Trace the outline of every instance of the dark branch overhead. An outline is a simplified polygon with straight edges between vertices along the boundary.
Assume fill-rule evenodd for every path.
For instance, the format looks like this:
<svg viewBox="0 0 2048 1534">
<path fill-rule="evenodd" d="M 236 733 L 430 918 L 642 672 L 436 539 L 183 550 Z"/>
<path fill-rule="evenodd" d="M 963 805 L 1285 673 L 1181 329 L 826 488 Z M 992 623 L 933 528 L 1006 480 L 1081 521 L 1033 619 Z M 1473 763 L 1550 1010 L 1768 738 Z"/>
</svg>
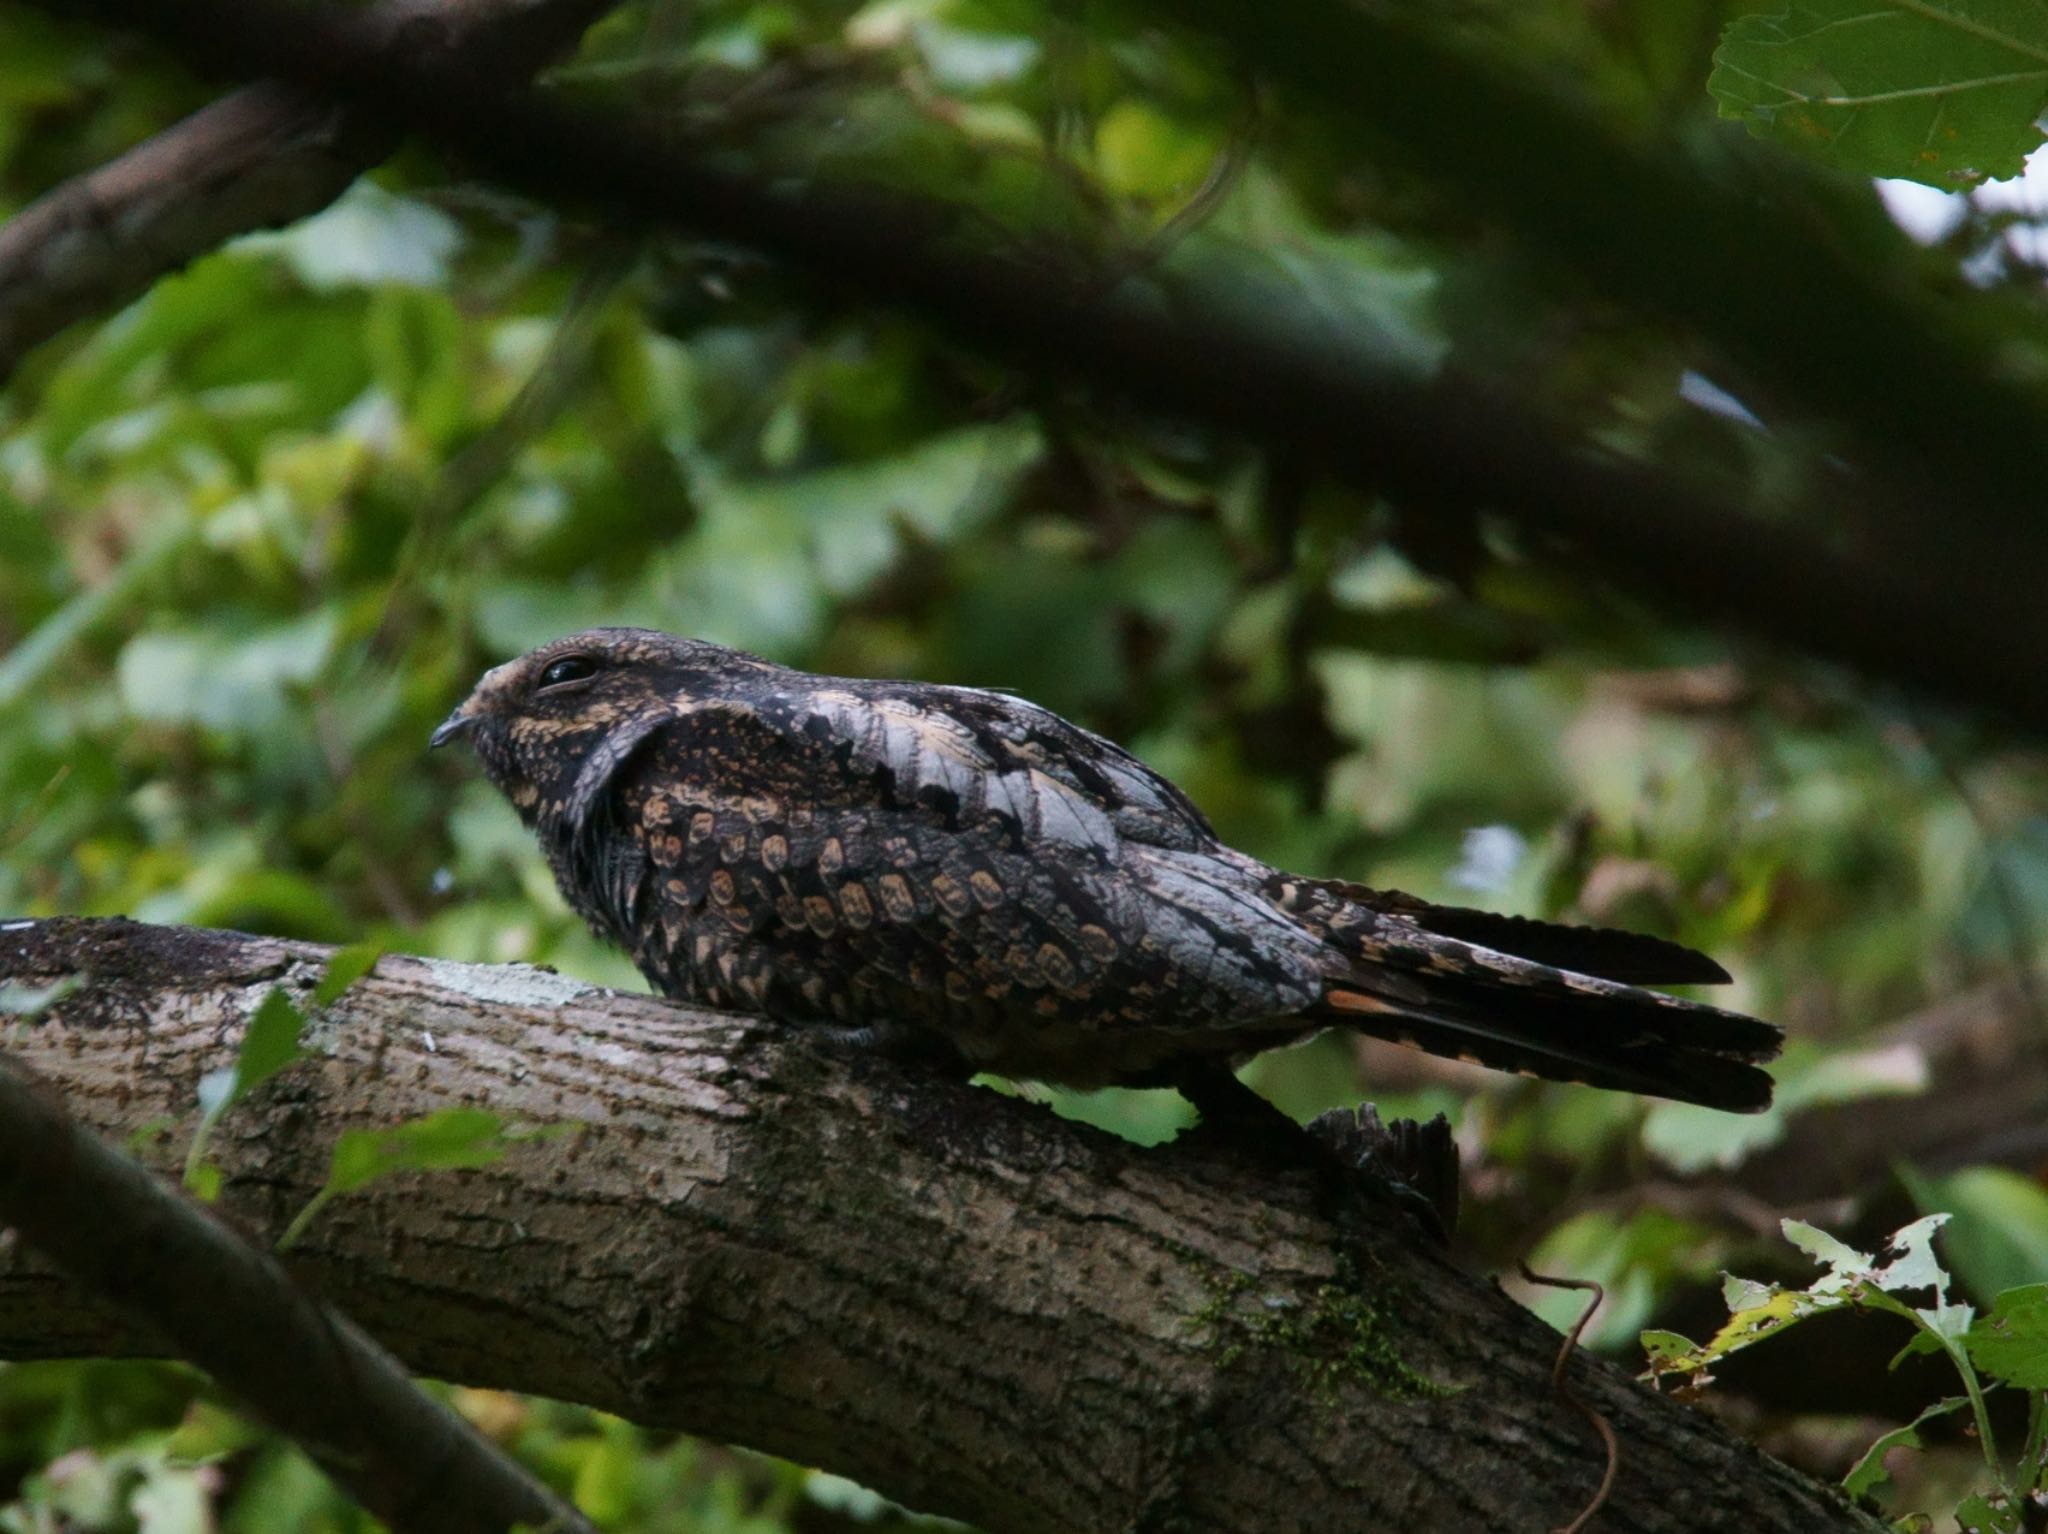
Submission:
<svg viewBox="0 0 2048 1534">
<path fill-rule="evenodd" d="M 1314 315 L 1232 305 L 1227 281 L 1167 296 L 1142 282 L 1092 280 L 1061 264 L 988 251 L 961 210 L 869 189 L 766 181 L 728 170 L 630 119 L 571 110 L 548 96 L 516 90 L 458 56 L 389 45 L 381 28 L 344 12 L 279 8 L 259 0 L 38 0 L 47 7 L 149 31 L 195 63 L 230 74 L 279 76 L 360 102 L 380 119 L 424 135 L 493 178 L 629 226 L 663 225 L 753 246 L 806 268 L 820 283 L 907 310 L 1020 368 L 1073 380 L 1250 437 L 1424 509 L 1451 506 L 1497 513 L 1651 599 L 1961 705 L 1989 709 L 2037 729 L 2048 725 L 2048 696 L 2009 657 L 2048 653 L 2048 612 L 2018 573 L 2048 567 L 2048 533 L 1967 504 L 1924 503 L 1925 482 L 1856 489 L 1857 496 L 1892 495 L 1900 509 L 1873 525 L 1908 531 L 1856 542 L 1824 515 L 1765 521 L 1647 468 L 1563 444 L 1553 425 L 1455 375 L 1424 384 L 1316 342 L 1327 330 Z M 1868 322 L 1882 329 L 1893 311 L 1873 308 Z"/>
<path fill-rule="evenodd" d="M 401 140 L 397 128 L 272 82 L 256 82 L 215 101 L 104 165 L 61 184 L 0 224 L 0 386 L 33 348 L 76 321 L 113 312 L 160 278 L 242 234 L 295 221 L 325 207 L 362 173 L 386 158 Z M 376 14 L 387 26 L 409 26 L 408 37 L 430 34 L 438 45 L 486 59 L 508 79 L 520 79 L 577 37 L 614 0 L 392 0 Z"/>
<path fill-rule="evenodd" d="M 1928 499 L 1961 490 L 1956 506 L 1992 532 L 2035 521 L 2041 441 L 2048 432 L 2048 395 L 2010 375 L 1996 351 L 1997 308 L 1953 294 L 1938 302 L 1925 285 L 1906 236 L 1882 220 L 1861 188 L 1852 207 L 1846 185 L 1751 144 L 1735 124 L 1705 143 L 1639 126 L 1631 136 L 1603 125 L 1533 71 L 1511 75 L 1449 45 L 1389 7 L 1307 0 L 1248 6 L 1229 0 L 1121 0 L 1123 9 L 1216 39 L 1246 66 L 1261 69 L 1333 124 L 1364 159 L 1394 158 L 1476 220 L 1511 225 L 1520 250 L 1542 254 L 1598 291 L 1704 336 L 1768 392 L 1849 433 L 1853 455 L 1899 489 L 1877 505 L 1899 524 L 1893 532 L 1924 548 L 1959 531 Z"/>
</svg>

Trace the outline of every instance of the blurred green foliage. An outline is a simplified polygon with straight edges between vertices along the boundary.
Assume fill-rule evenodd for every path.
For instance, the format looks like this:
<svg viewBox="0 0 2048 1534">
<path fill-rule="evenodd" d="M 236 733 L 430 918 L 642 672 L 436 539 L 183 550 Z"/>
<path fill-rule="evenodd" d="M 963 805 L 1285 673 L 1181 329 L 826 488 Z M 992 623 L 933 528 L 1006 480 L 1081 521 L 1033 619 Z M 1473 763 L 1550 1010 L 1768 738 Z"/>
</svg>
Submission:
<svg viewBox="0 0 2048 1534">
<path fill-rule="evenodd" d="M 1755 1121 L 1494 1077 L 1331 1036 L 1256 1063 L 1251 1079 L 1297 1116 L 1375 1095 L 1389 1112 L 1452 1114 L 1471 1167 L 1466 1255 L 1600 1277 L 1612 1296 L 1593 1343 L 1627 1352 L 1637 1329 L 1755 1248 L 1774 1194 L 1743 1174 L 1826 1110 L 1911 1116 L 1929 1070 L 1885 1024 L 2036 962 L 2048 881 L 2044 762 L 1983 730 L 1647 610 L 1592 578 L 1582 558 L 1457 506 L 1400 505 L 1047 379 L 1013 377 L 902 318 L 849 305 L 828 280 L 682 237 L 643 243 L 460 179 L 410 151 L 320 215 L 200 259 L 125 309 L 37 350 L 0 397 L 0 913 L 117 913 L 470 959 L 542 961 L 614 986 L 640 982 L 571 919 L 514 814 L 465 761 L 424 756 L 425 736 L 486 664 L 586 623 L 652 623 L 823 670 L 1011 687 L 1124 741 L 1187 788 L 1229 840 L 1276 863 L 1468 904 L 1659 931 L 1715 952 L 1738 976 L 1729 1000 L 1792 1028 L 1779 1108 Z M 1827 444 L 1760 424 L 1722 391 L 1701 341 L 1552 282 L 1497 226 L 1190 41 L 1047 0 L 641 0 L 620 7 L 549 77 L 552 89 L 660 115 L 736 165 L 779 175 L 866 176 L 935 193 L 966 209 L 963 234 L 1120 277 L 1144 303 L 1231 302 L 1317 316 L 1315 342 L 1412 380 L 1450 363 L 1508 380 L 1570 432 L 1780 512 L 1821 472 Z M 232 1419 L 186 1370 L 94 1362 L 0 1369 L 0 1529 L 325 1531 L 365 1527 L 295 1451 Z M 457 1403 L 615 1530 L 820 1530 L 901 1520 L 854 1487 L 551 1404 L 458 1390 Z M 1715 134 L 1710 56 L 1736 5 L 1548 3 L 1457 7 L 1439 26 L 1588 103 L 1621 133 Z M 135 46 L 0 6 L 0 214 L 160 127 L 206 94 Z M 1825 1194 L 1855 1208 L 1891 1197 L 1954 1212 L 1945 1256 L 1981 1304 L 2048 1265 L 2048 1199 L 2032 1169 L 1949 1162 L 1930 1173 L 1848 1165 Z M 1943 246 L 1917 253 L 1852 182 L 1834 186 L 1872 257 L 1958 285 L 2027 269 L 2005 221 L 1963 204 Z M 1170 1094 L 1106 1093 L 1053 1106 L 1149 1142 L 1187 1121 Z M 1742 63 L 1751 20 L 1727 34 L 1716 91 Z M 2008 170 L 2027 134 L 1958 162 Z M 1562 1324 L 1578 1300 L 1528 1295 Z M 1840 1475 L 1822 1434 L 1803 1452 Z"/>
</svg>

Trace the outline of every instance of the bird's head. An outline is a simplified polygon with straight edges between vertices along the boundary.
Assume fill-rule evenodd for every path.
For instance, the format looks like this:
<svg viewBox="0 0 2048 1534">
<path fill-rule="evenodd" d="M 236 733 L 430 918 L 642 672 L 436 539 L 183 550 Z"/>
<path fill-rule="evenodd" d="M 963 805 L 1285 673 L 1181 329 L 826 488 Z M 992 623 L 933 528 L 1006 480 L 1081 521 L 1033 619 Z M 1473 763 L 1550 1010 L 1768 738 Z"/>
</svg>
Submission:
<svg viewBox="0 0 2048 1534">
<path fill-rule="evenodd" d="M 645 629 L 605 628 L 584 631 L 552 642 L 486 672 L 468 696 L 433 733 L 429 746 L 438 748 L 462 737 L 470 740 L 489 778 L 509 799 L 528 825 L 573 832 L 579 829 L 617 771 L 648 734 L 704 698 L 731 670 L 764 664 L 717 645 Z"/>
</svg>

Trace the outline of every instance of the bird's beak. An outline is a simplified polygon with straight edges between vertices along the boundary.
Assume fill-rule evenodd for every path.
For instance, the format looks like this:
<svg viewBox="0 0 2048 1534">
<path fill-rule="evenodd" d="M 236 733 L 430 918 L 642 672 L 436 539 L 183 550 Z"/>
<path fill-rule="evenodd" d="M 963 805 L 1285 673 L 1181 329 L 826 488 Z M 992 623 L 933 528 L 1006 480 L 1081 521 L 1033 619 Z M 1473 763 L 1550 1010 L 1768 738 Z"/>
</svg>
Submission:
<svg viewBox="0 0 2048 1534">
<path fill-rule="evenodd" d="M 474 723 L 474 717 L 465 712 L 467 703 L 452 712 L 433 732 L 429 740 L 429 749 L 438 749 L 467 734 Z"/>
</svg>

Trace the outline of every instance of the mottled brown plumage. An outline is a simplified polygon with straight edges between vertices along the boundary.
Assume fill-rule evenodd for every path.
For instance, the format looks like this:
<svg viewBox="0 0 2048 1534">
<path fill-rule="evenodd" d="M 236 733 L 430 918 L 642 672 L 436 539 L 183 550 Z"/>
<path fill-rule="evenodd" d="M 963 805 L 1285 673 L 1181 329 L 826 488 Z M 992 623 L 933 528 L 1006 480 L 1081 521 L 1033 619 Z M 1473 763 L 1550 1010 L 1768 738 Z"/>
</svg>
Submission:
<svg viewBox="0 0 2048 1534">
<path fill-rule="evenodd" d="M 1726 979 L 1712 960 L 1659 939 L 1439 907 L 1398 893 L 1284 874 L 1223 845 L 1188 798 L 1115 745 L 1017 697 L 971 689 L 812 676 L 706 643 L 646 630 L 600 629 L 565 638 L 488 673 L 433 738 L 468 735 L 491 778 L 536 832 L 568 901 L 603 935 L 621 944 L 659 990 L 681 999 L 842 1030 L 891 1050 L 940 1056 L 966 1067 L 1078 1086 L 1173 1081 L 1188 1065 L 1228 1060 L 1338 1025 L 1503 1069 L 1746 1110 L 1767 1105 L 1777 1028 L 1634 986 Z"/>
</svg>

